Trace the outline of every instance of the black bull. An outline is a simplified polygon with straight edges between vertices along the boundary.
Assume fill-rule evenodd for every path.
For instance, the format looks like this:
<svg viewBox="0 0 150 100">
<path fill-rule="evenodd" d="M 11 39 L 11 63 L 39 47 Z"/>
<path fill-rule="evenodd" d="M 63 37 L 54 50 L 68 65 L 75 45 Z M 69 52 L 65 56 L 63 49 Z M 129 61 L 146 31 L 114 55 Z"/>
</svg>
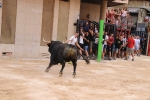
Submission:
<svg viewBox="0 0 150 100">
<path fill-rule="evenodd" d="M 58 64 L 59 62 L 62 66 L 62 67 L 59 74 L 63 75 L 62 74 L 63 70 L 65 66 L 66 61 L 67 62 L 70 62 L 71 61 L 73 65 L 74 69 L 73 71 L 73 75 L 76 75 L 77 57 L 79 54 L 77 47 L 73 45 L 69 44 L 65 44 L 59 41 L 50 41 L 52 42 L 47 44 L 49 48 L 49 52 L 51 53 L 49 66 L 46 68 L 45 72 L 48 72 L 50 68 L 54 65 Z M 89 60 L 85 57 L 81 55 L 88 65 L 90 63 Z"/>
</svg>

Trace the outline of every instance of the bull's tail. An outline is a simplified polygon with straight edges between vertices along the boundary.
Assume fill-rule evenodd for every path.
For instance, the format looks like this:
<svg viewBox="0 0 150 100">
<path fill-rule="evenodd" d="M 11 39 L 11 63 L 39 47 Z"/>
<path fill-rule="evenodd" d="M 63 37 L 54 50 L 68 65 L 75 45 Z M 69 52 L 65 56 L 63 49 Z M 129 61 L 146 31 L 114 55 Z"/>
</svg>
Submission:
<svg viewBox="0 0 150 100">
<path fill-rule="evenodd" d="M 90 65 L 90 62 L 88 58 L 84 56 L 78 51 L 80 50 L 77 50 L 77 53 L 81 56 L 83 56 L 82 57 L 88 65 L 89 63 Z"/>
<path fill-rule="evenodd" d="M 80 54 L 83 58 L 87 64 L 91 64 L 90 63 L 89 59 L 81 54 Z"/>
</svg>

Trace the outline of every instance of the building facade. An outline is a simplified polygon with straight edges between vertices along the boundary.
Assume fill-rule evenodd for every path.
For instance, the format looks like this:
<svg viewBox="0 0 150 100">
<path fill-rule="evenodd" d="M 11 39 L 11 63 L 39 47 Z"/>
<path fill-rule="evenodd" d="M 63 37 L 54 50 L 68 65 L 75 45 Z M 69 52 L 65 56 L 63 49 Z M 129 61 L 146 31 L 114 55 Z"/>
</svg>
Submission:
<svg viewBox="0 0 150 100">
<path fill-rule="evenodd" d="M 138 0 L 140 1 L 134 0 L 130 0 L 128 3 L 128 4 L 116 6 L 113 7 L 116 8 L 120 8 L 127 7 L 128 8 L 128 12 L 130 12 L 130 14 L 133 18 L 133 22 L 136 23 L 145 23 L 148 28 L 148 22 L 146 22 L 144 21 L 145 17 L 149 17 L 149 21 L 150 19 L 150 14 L 148 14 L 150 11 L 150 1 L 146 0 Z"/>
<path fill-rule="evenodd" d="M 11 54 L 12 57 L 25 58 L 38 58 L 42 57 L 42 54 L 47 53 L 48 53 L 48 49 L 45 43 L 42 42 L 43 38 L 48 41 L 53 40 L 65 41 L 66 39 L 70 37 L 74 34 L 76 30 L 76 26 L 74 25 L 79 17 L 84 18 L 87 13 L 91 12 L 91 20 L 99 21 L 100 17 L 105 17 L 105 10 L 107 6 L 107 2 L 102 0 L 102 4 L 105 4 L 101 6 L 99 5 L 101 4 L 95 4 L 83 3 L 82 0 L 0 0 L 0 53 L 0 57 L 4 56 L 1 54 L 7 54 L 7 53 Z M 123 1 L 117 0 L 113 1 L 116 2 L 121 2 Z M 100 12 L 100 7 L 102 8 L 103 12 L 103 14 L 101 10 Z M 99 0 L 92 0 L 95 1 L 101 1 Z M 89 5 L 89 7 L 88 8 L 85 6 Z M 127 4 L 128 0 L 126 0 L 125 4 L 126 2 Z M 113 0 L 109 0 L 107 1 L 112 1 Z"/>
</svg>

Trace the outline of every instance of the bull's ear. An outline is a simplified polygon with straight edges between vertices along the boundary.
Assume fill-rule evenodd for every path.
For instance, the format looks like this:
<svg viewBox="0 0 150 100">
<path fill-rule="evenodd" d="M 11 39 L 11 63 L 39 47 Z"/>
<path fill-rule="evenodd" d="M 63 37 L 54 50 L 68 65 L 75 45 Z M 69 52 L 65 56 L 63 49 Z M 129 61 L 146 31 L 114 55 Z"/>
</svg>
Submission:
<svg viewBox="0 0 150 100">
<path fill-rule="evenodd" d="M 51 43 L 48 43 L 47 46 L 50 47 L 51 45 Z"/>
</svg>

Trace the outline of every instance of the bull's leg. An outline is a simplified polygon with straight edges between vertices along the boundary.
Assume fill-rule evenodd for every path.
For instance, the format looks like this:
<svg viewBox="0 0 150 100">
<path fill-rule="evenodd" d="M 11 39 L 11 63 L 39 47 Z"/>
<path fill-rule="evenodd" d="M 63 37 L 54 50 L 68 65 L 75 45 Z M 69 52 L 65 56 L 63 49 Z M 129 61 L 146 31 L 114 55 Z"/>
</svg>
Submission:
<svg viewBox="0 0 150 100">
<path fill-rule="evenodd" d="M 50 62 L 48 66 L 45 71 L 46 72 L 48 72 L 51 67 L 52 65 L 53 67 L 53 63 L 54 55 L 51 55 Z"/>
<path fill-rule="evenodd" d="M 50 68 L 53 64 L 50 62 L 48 66 L 45 71 L 46 72 L 48 72 Z"/>
<path fill-rule="evenodd" d="M 65 67 L 65 61 L 64 61 L 60 64 L 62 64 L 62 67 L 59 73 L 60 74 L 62 75 L 64 67 Z"/>
<path fill-rule="evenodd" d="M 75 76 L 76 74 L 76 72 L 77 60 L 73 60 L 75 61 L 72 61 L 74 69 L 73 75 Z"/>
</svg>

